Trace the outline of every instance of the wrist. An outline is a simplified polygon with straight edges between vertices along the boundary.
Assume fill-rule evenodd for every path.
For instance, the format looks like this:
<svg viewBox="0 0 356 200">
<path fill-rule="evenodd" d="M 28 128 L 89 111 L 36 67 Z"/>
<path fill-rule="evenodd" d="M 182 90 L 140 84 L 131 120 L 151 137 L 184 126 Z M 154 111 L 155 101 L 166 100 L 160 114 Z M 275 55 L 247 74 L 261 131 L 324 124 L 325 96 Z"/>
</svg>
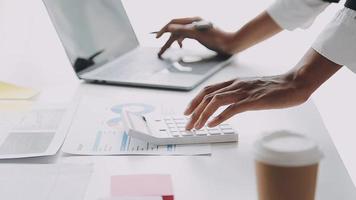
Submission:
<svg viewBox="0 0 356 200">
<path fill-rule="evenodd" d="M 221 37 L 218 37 L 222 39 L 219 41 L 220 45 L 219 45 L 222 52 L 223 53 L 228 55 L 232 55 L 235 54 L 233 43 L 234 39 L 234 33 L 228 32 L 220 31 Z"/>
<path fill-rule="evenodd" d="M 303 67 L 300 68 L 296 70 L 293 70 L 289 72 L 284 75 L 284 80 L 285 78 L 286 82 L 290 83 L 291 87 L 292 89 L 293 87 L 294 92 L 298 97 L 303 102 L 307 101 L 315 90 L 313 84 L 313 82 L 309 80 L 310 77 L 304 72 Z"/>
</svg>

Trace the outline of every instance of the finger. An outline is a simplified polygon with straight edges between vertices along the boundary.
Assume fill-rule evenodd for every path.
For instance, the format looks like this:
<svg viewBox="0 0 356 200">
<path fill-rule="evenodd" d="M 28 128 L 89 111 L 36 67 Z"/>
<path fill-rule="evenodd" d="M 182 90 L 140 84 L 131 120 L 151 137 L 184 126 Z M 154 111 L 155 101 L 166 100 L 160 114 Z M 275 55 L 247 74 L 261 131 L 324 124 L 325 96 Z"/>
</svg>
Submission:
<svg viewBox="0 0 356 200">
<path fill-rule="evenodd" d="M 199 116 L 200 114 L 210 102 L 213 98 L 214 96 L 218 94 L 223 93 L 230 91 L 235 90 L 233 85 L 228 85 L 228 86 L 221 88 L 203 97 L 202 101 L 201 101 L 193 111 L 192 113 L 197 113 Z M 238 91 L 237 89 L 236 91 Z"/>
<path fill-rule="evenodd" d="M 189 104 L 186 109 L 184 113 L 185 115 L 189 115 L 193 113 L 193 112 L 196 108 L 201 102 L 205 96 L 215 91 L 228 86 L 232 84 L 234 82 L 232 81 L 229 81 L 225 82 L 219 83 L 212 85 L 206 87 L 198 93 L 198 95 L 194 98 L 193 99 Z"/>
<path fill-rule="evenodd" d="M 187 131 L 188 130 L 191 130 L 196 125 L 198 120 L 199 120 L 201 114 L 214 97 L 215 96 L 219 94 L 224 93 L 232 89 L 232 85 L 229 85 L 229 86 L 219 89 L 205 96 L 204 97 L 197 107 L 196 107 L 192 113 L 192 116 L 191 116 L 189 121 L 186 126 Z"/>
<path fill-rule="evenodd" d="M 168 26 L 168 31 L 172 33 L 170 38 L 162 48 L 158 54 L 159 58 L 161 58 L 162 54 L 171 46 L 174 41 L 179 39 L 180 37 L 182 40 L 186 37 L 188 37 L 193 38 L 195 35 L 193 28 L 188 27 L 183 25 L 179 25 L 173 24 Z M 181 44 L 179 44 L 182 48 Z M 177 42 L 179 43 L 179 41 Z"/>
<path fill-rule="evenodd" d="M 163 53 L 171 46 L 176 39 L 177 39 L 175 35 L 171 35 L 167 42 L 166 42 L 160 50 L 158 54 L 158 57 L 161 58 Z"/>
<path fill-rule="evenodd" d="M 186 37 L 190 38 L 195 39 L 198 32 L 196 30 L 193 26 L 189 25 L 182 25 L 176 24 L 172 24 L 168 26 L 167 31 L 178 36 L 186 38 Z"/>
<path fill-rule="evenodd" d="M 177 39 L 178 44 L 180 47 L 181 49 L 183 46 L 183 40 L 186 38 L 183 37 L 181 37 Z"/>
<path fill-rule="evenodd" d="M 218 125 L 235 115 L 246 111 L 251 109 L 253 105 L 251 104 L 253 103 L 246 100 L 245 100 L 238 103 L 231 105 L 227 108 L 221 113 L 209 122 L 207 123 L 208 127 L 213 127 Z"/>
<path fill-rule="evenodd" d="M 222 106 L 223 106 L 235 103 L 243 99 L 244 99 L 244 95 L 242 94 L 239 95 L 236 91 L 229 91 L 224 93 L 215 95 L 213 99 L 210 102 L 205 108 L 202 113 L 201 113 L 199 118 L 194 127 L 196 129 L 201 129 L 205 124 L 210 117 L 211 116 Z"/>
<path fill-rule="evenodd" d="M 164 33 L 168 31 L 167 28 L 168 30 L 169 25 L 174 24 L 182 24 L 180 25 L 190 24 L 196 21 L 198 21 L 203 20 L 199 17 L 190 17 L 188 18 L 182 18 L 174 19 L 172 20 L 168 23 L 159 31 L 158 32 L 156 36 L 156 38 L 160 38 Z"/>
<path fill-rule="evenodd" d="M 162 48 L 158 55 L 160 59 L 162 55 L 169 47 L 170 47 L 175 40 L 177 40 L 178 43 L 181 48 L 182 48 L 182 43 L 181 41 L 185 39 L 187 37 L 191 38 L 195 38 L 197 34 L 196 35 L 197 30 L 196 32 L 191 26 L 181 25 L 173 24 L 168 26 L 168 32 L 170 32 L 172 33 L 170 38 L 168 41 Z"/>
</svg>

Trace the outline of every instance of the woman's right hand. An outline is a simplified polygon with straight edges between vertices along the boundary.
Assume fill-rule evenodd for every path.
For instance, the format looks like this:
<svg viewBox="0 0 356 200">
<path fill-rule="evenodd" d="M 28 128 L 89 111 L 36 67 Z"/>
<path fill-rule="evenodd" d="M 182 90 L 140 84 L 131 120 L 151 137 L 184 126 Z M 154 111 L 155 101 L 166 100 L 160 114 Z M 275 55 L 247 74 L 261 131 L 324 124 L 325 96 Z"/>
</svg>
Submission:
<svg viewBox="0 0 356 200">
<path fill-rule="evenodd" d="M 207 30 L 201 31 L 197 30 L 192 23 L 203 20 L 199 17 L 193 17 L 189 18 L 185 18 L 173 19 L 167 24 L 157 33 L 156 38 L 160 38 L 164 33 L 171 33 L 170 37 L 166 43 L 162 47 L 158 55 L 161 58 L 162 55 L 176 40 L 181 48 L 182 47 L 182 43 L 185 38 L 195 39 L 196 40 L 207 48 L 216 52 L 219 54 L 227 55 L 231 55 L 232 53 L 229 47 L 233 38 L 233 33 L 225 32 L 214 27 Z"/>
</svg>

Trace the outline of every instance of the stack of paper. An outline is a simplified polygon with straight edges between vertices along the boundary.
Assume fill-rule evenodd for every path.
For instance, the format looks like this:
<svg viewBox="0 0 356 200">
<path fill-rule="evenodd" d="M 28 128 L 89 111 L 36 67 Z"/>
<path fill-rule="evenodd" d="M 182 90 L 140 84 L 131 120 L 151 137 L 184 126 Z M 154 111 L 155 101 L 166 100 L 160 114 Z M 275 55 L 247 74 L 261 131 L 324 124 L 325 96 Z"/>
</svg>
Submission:
<svg viewBox="0 0 356 200">
<path fill-rule="evenodd" d="M 23 200 L 27 199 L 46 200 L 79 200 L 84 198 L 85 192 L 93 170 L 93 166 L 90 164 L 74 165 L 68 164 L 44 165 L 29 165 L 9 164 L 0 165 L 0 189 L 1 199 L 12 200 Z"/>
</svg>

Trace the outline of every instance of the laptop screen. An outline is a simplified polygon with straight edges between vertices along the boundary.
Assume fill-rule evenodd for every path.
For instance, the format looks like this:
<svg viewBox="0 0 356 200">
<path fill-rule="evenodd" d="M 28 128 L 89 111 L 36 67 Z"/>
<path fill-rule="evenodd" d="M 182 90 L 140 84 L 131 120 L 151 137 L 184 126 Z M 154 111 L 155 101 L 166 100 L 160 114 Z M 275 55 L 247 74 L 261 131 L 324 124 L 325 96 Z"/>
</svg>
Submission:
<svg viewBox="0 0 356 200">
<path fill-rule="evenodd" d="M 81 72 L 90 67 L 95 67 L 100 66 L 114 59 L 138 46 L 138 41 L 129 21 L 128 17 L 120 0 L 43 0 L 45 4 L 51 19 L 62 42 L 68 56 L 74 68 L 77 73 Z"/>
</svg>

